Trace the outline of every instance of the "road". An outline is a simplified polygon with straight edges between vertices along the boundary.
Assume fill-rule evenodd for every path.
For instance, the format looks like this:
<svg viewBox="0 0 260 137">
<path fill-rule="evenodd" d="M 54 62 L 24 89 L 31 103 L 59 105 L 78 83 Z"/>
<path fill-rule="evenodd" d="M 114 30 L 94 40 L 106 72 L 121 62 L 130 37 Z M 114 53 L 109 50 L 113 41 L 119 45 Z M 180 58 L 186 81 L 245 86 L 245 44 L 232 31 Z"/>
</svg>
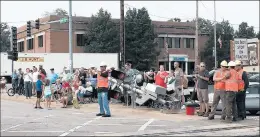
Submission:
<svg viewBox="0 0 260 137">
<path fill-rule="evenodd" d="M 94 116 L 96 112 L 85 112 L 81 110 L 69 109 L 63 109 L 59 107 L 53 108 L 52 110 L 42 109 L 43 110 L 34 109 L 32 104 L 17 102 L 6 100 L 1 100 L 1 135 L 4 136 L 73 136 L 121 136 L 126 135 L 130 136 L 135 135 L 145 135 L 149 136 L 154 135 L 172 135 L 181 136 L 206 135 L 208 136 L 217 134 L 218 135 L 240 135 L 244 134 L 244 136 L 252 134 L 253 135 L 259 134 L 259 119 L 252 119 L 249 116 L 246 120 L 230 124 L 220 122 L 218 115 L 216 119 L 217 120 L 209 121 L 204 118 L 194 118 L 198 116 L 182 116 L 188 118 L 185 120 L 179 120 L 172 114 L 172 119 L 166 120 L 161 120 L 158 118 L 154 118 L 148 115 L 146 118 L 142 117 L 134 116 L 130 114 L 122 115 L 112 110 L 112 117 L 108 118 L 98 117 Z"/>
</svg>

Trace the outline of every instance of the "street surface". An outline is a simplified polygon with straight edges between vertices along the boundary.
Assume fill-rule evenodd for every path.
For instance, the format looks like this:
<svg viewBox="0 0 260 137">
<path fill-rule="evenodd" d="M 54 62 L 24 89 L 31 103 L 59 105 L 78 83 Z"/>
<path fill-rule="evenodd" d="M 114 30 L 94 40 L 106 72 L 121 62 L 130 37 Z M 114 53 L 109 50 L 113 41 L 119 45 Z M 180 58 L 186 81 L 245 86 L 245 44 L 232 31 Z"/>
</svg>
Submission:
<svg viewBox="0 0 260 137">
<path fill-rule="evenodd" d="M 27 100 L 25 100 L 23 96 L 18 96 L 10 97 L 6 96 L 6 92 L 1 95 L 1 136 L 132 136 L 139 135 L 146 136 L 170 136 L 213 136 L 211 135 L 225 136 L 229 135 L 236 136 L 248 136 L 259 135 L 259 116 L 247 116 L 247 120 L 236 122 L 231 124 L 227 124 L 220 121 L 220 116 L 216 116 L 214 120 L 210 121 L 206 118 L 195 116 L 186 116 L 185 113 L 179 114 L 163 114 L 154 110 L 144 110 L 140 108 L 134 109 L 122 107 L 122 105 L 111 104 L 111 109 L 112 117 L 108 118 L 98 117 L 95 116 L 98 110 L 98 104 L 88 104 L 83 106 L 78 110 L 71 108 L 60 108 L 60 104 L 52 103 L 52 110 L 42 109 L 34 109 L 34 98 Z"/>
</svg>

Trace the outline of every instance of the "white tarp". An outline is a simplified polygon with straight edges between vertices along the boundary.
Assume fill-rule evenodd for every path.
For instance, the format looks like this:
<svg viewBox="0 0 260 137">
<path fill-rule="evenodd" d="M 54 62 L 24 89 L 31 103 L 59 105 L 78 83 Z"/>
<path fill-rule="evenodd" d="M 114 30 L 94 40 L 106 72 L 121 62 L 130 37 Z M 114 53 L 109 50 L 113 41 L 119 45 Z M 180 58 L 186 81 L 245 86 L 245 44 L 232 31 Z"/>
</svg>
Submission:
<svg viewBox="0 0 260 137">
<path fill-rule="evenodd" d="M 250 59 L 248 57 L 248 52 L 247 39 L 243 38 L 237 38 L 235 39 L 234 39 L 235 55 L 235 60 L 242 60 L 242 61 Z"/>
</svg>

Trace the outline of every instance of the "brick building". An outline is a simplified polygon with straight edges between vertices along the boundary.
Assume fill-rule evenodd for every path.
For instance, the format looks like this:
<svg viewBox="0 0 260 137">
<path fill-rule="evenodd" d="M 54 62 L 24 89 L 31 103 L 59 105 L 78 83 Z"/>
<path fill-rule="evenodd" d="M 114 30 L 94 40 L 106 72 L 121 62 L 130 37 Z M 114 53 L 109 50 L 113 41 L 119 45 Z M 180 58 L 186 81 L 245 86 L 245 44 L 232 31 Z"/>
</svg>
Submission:
<svg viewBox="0 0 260 137">
<path fill-rule="evenodd" d="M 161 47 L 161 52 L 157 60 L 159 64 L 165 64 L 168 70 L 169 67 L 173 68 L 173 62 L 178 60 L 181 64 L 181 67 L 188 73 L 192 72 L 194 68 L 195 54 L 194 50 L 195 40 L 195 24 L 187 22 L 173 22 L 153 21 L 155 32 L 158 37 L 158 45 L 160 49 Z M 31 38 L 26 36 L 26 25 L 22 26 L 18 28 L 18 33 L 17 37 L 18 41 L 18 48 L 19 52 L 36 53 L 64 53 L 69 52 L 69 42 L 68 23 L 63 24 L 57 23 L 52 23 L 50 24 L 41 25 L 39 30 L 33 29 Z M 89 19 L 88 17 L 82 17 L 74 16 L 72 20 L 73 20 L 73 53 L 80 53 L 84 52 L 84 41 L 83 34 L 85 33 L 86 25 Z M 207 35 L 202 35 L 200 34 L 198 39 L 199 41 L 199 49 L 200 51 L 204 49 L 205 42 L 207 41 L 208 37 Z M 53 15 L 40 19 L 41 24 L 42 23 L 58 20 L 62 18 L 61 16 L 56 16 Z M 165 57 L 165 49 L 164 47 L 166 40 L 168 44 L 169 57 L 170 63 L 168 63 L 168 58 Z"/>
</svg>

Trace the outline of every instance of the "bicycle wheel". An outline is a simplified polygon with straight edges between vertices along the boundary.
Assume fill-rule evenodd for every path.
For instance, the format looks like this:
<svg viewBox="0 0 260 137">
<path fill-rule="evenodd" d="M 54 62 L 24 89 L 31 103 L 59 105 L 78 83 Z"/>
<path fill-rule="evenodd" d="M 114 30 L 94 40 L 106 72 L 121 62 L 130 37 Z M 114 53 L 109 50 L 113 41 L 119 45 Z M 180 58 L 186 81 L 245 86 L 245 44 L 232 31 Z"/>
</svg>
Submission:
<svg viewBox="0 0 260 137">
<path fill-rule="evenodd" d="M 10 96 L 14 96 L 15 94 L 15 90 L 12 89 L 14 88 L 10 88 L 9 90 L 8 88 L 7 94 Z"/>
</svg>

